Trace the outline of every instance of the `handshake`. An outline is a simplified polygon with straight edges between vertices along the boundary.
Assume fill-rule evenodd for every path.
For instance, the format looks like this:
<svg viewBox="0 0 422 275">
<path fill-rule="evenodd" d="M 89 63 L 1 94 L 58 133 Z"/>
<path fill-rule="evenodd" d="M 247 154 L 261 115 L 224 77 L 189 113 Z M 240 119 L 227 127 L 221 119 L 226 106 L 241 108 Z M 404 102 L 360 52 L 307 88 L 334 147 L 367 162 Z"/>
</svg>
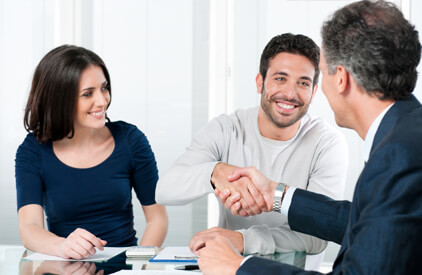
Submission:
<svg viewBox="0 0 422 275">
<path fill-rule="evenodd" d="M 273 199 L 277 183 L 267 178 L 254 167 L 241 168 L 221 162 L 216 165 L 211 177 L 211 182 L 215 188 L 215 191 L 217 195 L 226 208 L 234 215 L 240 215 L 246 217 L 256 215 L 265 212 L 273 211 Z M 287 185 L 285 191 L 289 188 Z"/>
</svg>

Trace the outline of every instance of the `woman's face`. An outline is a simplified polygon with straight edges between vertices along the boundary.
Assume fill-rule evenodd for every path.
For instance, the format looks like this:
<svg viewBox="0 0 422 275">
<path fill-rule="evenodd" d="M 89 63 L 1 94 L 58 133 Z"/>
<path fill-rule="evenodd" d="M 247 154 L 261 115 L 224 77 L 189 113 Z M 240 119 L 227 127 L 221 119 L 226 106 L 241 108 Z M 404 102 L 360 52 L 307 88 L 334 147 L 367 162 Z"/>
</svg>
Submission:
<svg viewBox="0 0 422 275">
<path fill-rule="evenodd" d="M 75 131 L 76 129 L 90 128 L 95 129 L 104 127 L 106 119 L 105 116 L 106 110 L 110 100 L 109 84 L 104 75 L 102 68 L 98 66 L 91 65 L 83 71 L 80 80 L 77 98 L 74 122 Z"/>
</svg>

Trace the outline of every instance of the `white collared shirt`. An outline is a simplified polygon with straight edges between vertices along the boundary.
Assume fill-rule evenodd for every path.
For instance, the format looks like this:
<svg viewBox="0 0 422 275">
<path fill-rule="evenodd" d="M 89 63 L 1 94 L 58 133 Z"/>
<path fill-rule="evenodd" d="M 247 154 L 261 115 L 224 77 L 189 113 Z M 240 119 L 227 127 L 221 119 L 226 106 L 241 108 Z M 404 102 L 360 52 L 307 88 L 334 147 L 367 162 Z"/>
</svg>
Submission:
<svg viewBox="0 0 422 275">
<path fill-rule="evenodd" d="M 364 140 L 364 156 L 365 164 L 369 158 L 370 151 L 372 146 L 375 135 L 383 118 L 387 112 L 394 104 L 393 102 L 391 105 L 390 105 L 382 111 L 372 123 L 370 127 Z M 281 214 L 282 214 L 287 217 L 288 216 L 288 212 L 290 207 L 293 195 L 296 188 L 292 186 L 290 186 L 285 195 L 281 206 Z"/>
<path fill-rule="evenodd" d="M 387 111 L 395 104 L 393 103 L 383 110 L 372 123 L 368 131 L 364 140 L 364 159 L 365 163 L 368 161 L 371 149 L 375 135 L 378 130 L 380 124 Z"/>
</svg>

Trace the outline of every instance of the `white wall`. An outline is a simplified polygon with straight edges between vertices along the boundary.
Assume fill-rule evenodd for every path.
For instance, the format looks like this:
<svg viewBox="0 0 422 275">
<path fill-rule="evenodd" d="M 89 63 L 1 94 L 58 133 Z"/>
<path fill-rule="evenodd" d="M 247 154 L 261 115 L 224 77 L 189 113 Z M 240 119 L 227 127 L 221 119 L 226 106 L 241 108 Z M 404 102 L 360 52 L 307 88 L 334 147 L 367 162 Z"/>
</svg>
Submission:
<svg viewBox="0 0 422 275">
<path fill-rule="evenodd" d="M 0 224 L 0 243 L 11 244 L 20 242 L 17 230 L 18 226 L 17 221 L 14 170 L 14 158 L 17 147 L 23 140 L 25 133 L 23 126 L 23 112 L 33 70 L 38 61 L 44 53 L 46 48 L 52 45 L 51 30 L 48 26 L 52 19 L 43 7 L 48 1 L 42 1 L 38 3 L 31 1 L 12 1 L 0 0 L 0 98 L 0 128 L 2 133 L 0 137 Z"/>
</svg>

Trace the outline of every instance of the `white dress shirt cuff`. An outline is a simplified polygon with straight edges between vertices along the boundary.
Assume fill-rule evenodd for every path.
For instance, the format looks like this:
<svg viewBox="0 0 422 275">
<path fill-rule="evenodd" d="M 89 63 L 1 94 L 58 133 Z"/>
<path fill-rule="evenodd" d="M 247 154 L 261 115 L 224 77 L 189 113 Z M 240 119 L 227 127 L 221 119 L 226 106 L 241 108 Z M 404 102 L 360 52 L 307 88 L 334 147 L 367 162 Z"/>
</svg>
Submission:
<svg viewBox="0 0 422 275">
<path fill-rule="evenodd" d="M 288 190 L 286 192 L 284 196 L 284 198 L 282 202 L 281 209 L 281 214 L 282 214 L 287 217 L 288 217 L 288 213 L 291 203 L 294 192 L 296 189 L 296 187 L 290 186 Z"/>
</svg>

